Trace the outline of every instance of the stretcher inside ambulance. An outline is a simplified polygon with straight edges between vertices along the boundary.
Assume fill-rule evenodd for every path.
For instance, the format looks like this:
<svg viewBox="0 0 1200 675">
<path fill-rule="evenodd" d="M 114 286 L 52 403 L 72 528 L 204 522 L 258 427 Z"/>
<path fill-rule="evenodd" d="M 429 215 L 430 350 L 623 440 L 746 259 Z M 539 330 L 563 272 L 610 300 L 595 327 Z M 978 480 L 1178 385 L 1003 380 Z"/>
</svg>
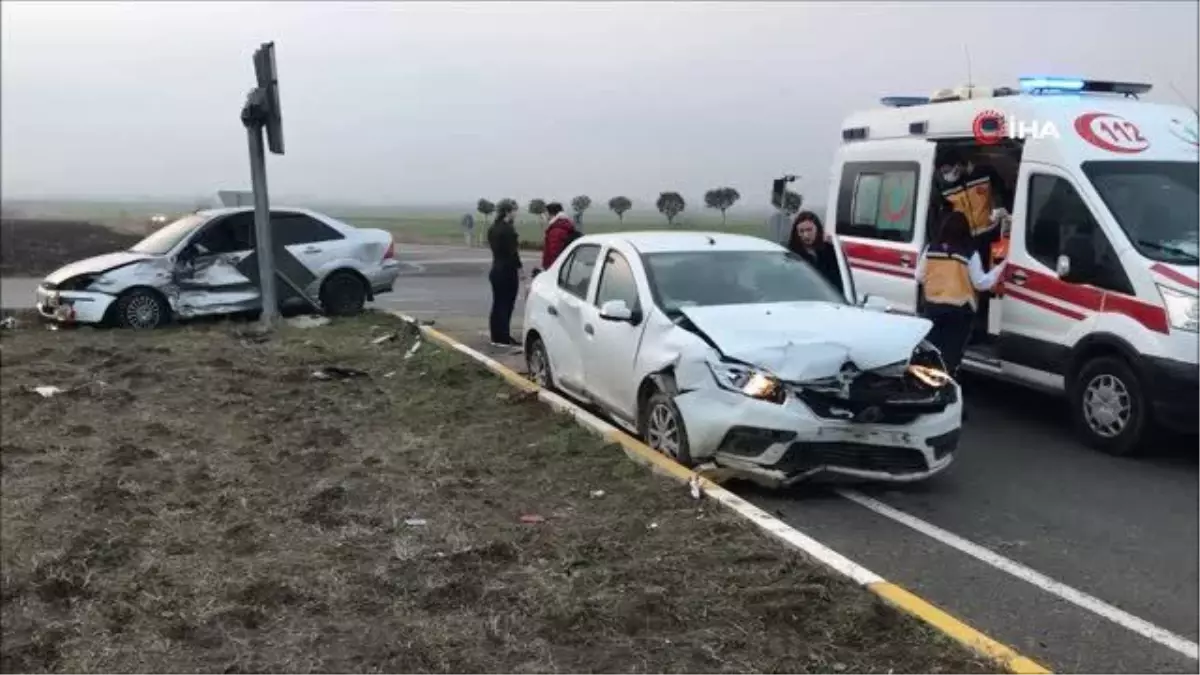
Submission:
<svg viewBox="0 0 1200 675">
<path fill-rule="evenodd" d="M 920 288 L 913 269 L 945 209 L 962 210 L 979 230 L 980 253 L 986 264 L 1008 260 L 1001 284 L 980 301 L 977 327 L 962 365 L 965 369 L 1067 396 L 1078 433 L 1092 446 L 1120 455 L 1137 451 L 1155 424 L 1196 434 L 1198 421 L 1198 265 L 1200 229 L 1197 118 L 1193 110 L 1138 100 L 1152 88 L 1144 84 L 1046 77 L 1021 79 L 1019 88 L 968 87 L 938 91 L 931 97 L 887 97 L 883 107 L 848 117 L 835 161 L 827 218 L 833 226 L 855 294 L 882 297 L 898 311 L 920 312 Z M 966 160 L 949 176 L 958 182 L 948 184 L 943 172 L 957 160 Z"/>
</svg>

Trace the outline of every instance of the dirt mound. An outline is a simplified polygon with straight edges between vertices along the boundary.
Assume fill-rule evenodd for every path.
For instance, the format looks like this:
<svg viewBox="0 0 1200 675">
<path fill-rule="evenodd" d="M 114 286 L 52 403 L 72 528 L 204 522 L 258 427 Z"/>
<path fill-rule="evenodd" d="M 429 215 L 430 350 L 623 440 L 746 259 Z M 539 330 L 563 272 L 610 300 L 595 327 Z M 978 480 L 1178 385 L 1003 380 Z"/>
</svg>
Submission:
<svg viewBox="0 0 1200 675">
<path fill-rule="evenodd" d="M 64 265 L 84 258 L 127 249 L 142 238 L 137 235 L 117 232 L 106 227 L 85 222 L 39 219 L 2 219 L 0 223 L 0 276 L 42 276 Z"/>
</svg>

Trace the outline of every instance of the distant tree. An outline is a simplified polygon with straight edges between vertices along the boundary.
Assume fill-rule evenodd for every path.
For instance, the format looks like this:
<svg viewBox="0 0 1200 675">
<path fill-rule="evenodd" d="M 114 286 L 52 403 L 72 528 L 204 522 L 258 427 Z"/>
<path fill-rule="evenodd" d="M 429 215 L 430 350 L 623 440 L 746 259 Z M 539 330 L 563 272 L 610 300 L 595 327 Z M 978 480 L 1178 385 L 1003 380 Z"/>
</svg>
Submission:
<svg viewBox="0 0 1200 675">
<path fill-rule="evenodd" d="M 496 205 L 492 202 L 484 198 L 480 198 L 477 203 L 477 211 L 483 215 L 485 224 L 487 223 L 489 218 L 496 211 Z"/>
<path fill-rule="evenodd" d="M 591 198 L 586 195 L 581 195 L 574 197 L 571 201 L 571 205 L 573 212 L 577 218 L 583 214 L 590 206 L 592 202 Z"/>
<path fill-rule="evenodd" d="M 786 190 L 784 197 L 784 206 L 783 210 L 787 213 L 794 214 L 799 212 L 803 203 L 803 196 L 796 192 L 791 190 Z"/>
<path fill-rule="evenodd" d="M 726 223 L 726 211 L 734 205 L 740 198 L 740 193 L 735 189 L 731 187 L 720 187 L 709 190 L 705 193 L 704 198 L 706 207 L 719 210 L 722 215 L 722 219 L 723 227 Z"/>
<path fill-rule="evenodd" d="M 526 211 L 535 216 L 543 216 L 546 212 L 546 200 L 539 198 L 535 198 L 530 201 Z"/>
<path fill-rule="evenodd" d="M 519 206 L 518 202 L 514 199 L 510 198 L 505 198 L 498 201 L 495 208 L 499 209 L 504 207 L 508 207 L 511 211 L 515 212 L 519 210 Z"/>
<path fill-rule="evenodd" d="M 680 213 L 684 211 L 686 204 L 684 198 L 677 192 L 661 192 L 656 202 L 656 207 L 661 213 L 667 217 L 669 225 L 674 226 L 674 220 Z"/>
<path fill-rule="evenodd" d="M 617 214 L 621 223 L 623 224 L 623 217 L 626 212 L 631 209 L 632 203 L 630 199 L 624 196 L 618 196 L 610 199 L 608 203 L 608 208 Z"/>
</svg>

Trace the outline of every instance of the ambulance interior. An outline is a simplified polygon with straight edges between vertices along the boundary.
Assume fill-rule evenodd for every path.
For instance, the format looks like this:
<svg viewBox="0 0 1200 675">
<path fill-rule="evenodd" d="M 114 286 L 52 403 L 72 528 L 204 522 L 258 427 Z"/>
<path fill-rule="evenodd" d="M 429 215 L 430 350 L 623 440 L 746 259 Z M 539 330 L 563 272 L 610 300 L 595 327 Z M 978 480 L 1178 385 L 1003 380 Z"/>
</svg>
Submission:
<svg viewBox="0 0 1200 675">
<path fill-rule="evenodd" d="M 1007 203 L 996 203 L 995 207 L 1003 207 L 1011 214 L 1014 208 L 1012 201 L 1015 195 L 1023 147 L 1021 140 L 1007 139 L 988 145 L 980 144 L 973 139 L 953 139 L 938 141 L 935 155 L 934 170 L 941 166 L 949 150 L 953 148 L 974 165 L 991 167 L 997 172 L 1008 198 Z M 991 344 L 1000 331 L 998 310 L 994 322 L 992 318 L 993 293 L 981 293 L 976 326 L 971 338 L 969 348 L 973 355 L 991 359 L 994 353 Z M 934 180 L 926 224 L 926 244 L 935 235 L 937 226 L 946 211 Z M 991 261 L 983 261 L 987 269 L 1002 259 L 998 258 Z M 1006 225 L 1001 233 L 1005 240 L 1009 235 Z"/>
</svg>

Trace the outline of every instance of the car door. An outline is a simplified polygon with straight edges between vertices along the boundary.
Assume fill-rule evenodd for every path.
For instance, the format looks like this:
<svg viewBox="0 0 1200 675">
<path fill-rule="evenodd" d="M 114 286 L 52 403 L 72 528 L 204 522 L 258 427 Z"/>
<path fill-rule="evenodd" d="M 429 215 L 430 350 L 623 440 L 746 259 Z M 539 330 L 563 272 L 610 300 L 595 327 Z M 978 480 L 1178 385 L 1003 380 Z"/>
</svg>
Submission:
<svg viewBox="0 0 1200 675">
<path fill-rule="evenodd" d="M 588 298 L 600 249 L 599 244 L 582 244 L 573 249 L 559 270 L 557 284 L 552 301 L 547 310 L 558 327 L 561 338 L 547 344 L 555 379 L 559 385 L 581 393 L 585 391 L 583 384 L 585 376 L 583 361 L 584 332 L 583 327 L 583 310 Z"/>
<path fill-rule="evenodd" d="M 921 170 L 932 165 L 935 145 L 927 142 L 907 143 L 889 150 L 885 141 L 864 146 L 863 153 L 847 153 L 847 160 L 843 163 L 836 193 L 835 232 L 852 274 L 853 291 L 859 301 L 867 295 L 885 298 L 898 311 L 916 313 L 918 290 L 914 274 L 917 261 L 924 244 L 926 216 L 932 184 L 931 170 Z"/>
<path fill-rule="evenodd" d="M 175 262 L 175 282 L 179 290 L 177 311 L 183 316 L 223 313 L 257 308 L 260 303 L 256 276 L 247 275 L 247 264 L 253 265 L 253 212 L 245 211 L 219 217 L 199 230 L 182 249 Z"/>
<path fill-rule="evenodd" d="M 283 291 L 280 295 L 281 300 L 296 299 L 302 291 L 315 297 L 319 291 L 314 284 L 338 261 L 347 257 L 347 241 L 343 235 L 326 224 L 304 213 L 281 211 L 271 213 L 272 235 L 276 267 L 284 278 Z"/>
<path fill-rule="evenodd" d="M 1133 288 L 1110 241 L 1068 173 L 1056 167 L 1029 163 L 1022 167 L 1016 204 L 1008 264 L 1004 277 L 999 344 L 999 357 L 1005 372 L 1033 384 L 1061 387 L 1070 348 L 1078 339 L 1090 315 L 1103 309 L 1109 296 L 1132 296 Z M 1091 240 L 1095 254 L 1095 277 L 1075 284 L 1061 279 L 1054 268 L 1068 238 L 1074 234 Z"/>
<path fill-rule="evenodd" d="M 582 309 L 583 323 L 583 356 L 586 392 L 593 399 L 614 413 L 631 422 L 635 420 L 637 380 L 634 373 L 638 349 L 645 326 L 642 314 L 650 299 L 641 296 L 635 271 L 627 257 L 614 248 L 607 248 L 599 271 L 593 300 Z M 601 318 L 600 310 L 604 303 L 613 300 L 623 301 L 632 312 L 633 317 L 629 322 Z"/>
</svg>

